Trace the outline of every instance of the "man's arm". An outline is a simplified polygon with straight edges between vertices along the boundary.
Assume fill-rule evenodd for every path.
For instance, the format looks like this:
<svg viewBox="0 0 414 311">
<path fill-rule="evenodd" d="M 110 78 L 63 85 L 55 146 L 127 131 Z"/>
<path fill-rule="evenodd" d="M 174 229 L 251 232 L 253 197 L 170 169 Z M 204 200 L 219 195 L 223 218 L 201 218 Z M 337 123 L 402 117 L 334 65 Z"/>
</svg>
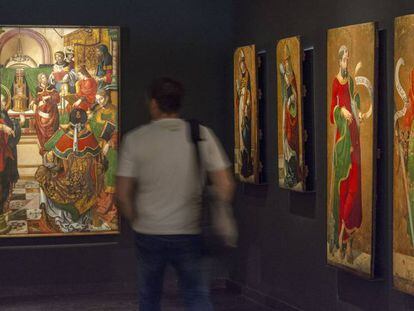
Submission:
<svg viewBox="0 0 414 311">
<path fill-rule="evenodd" d="M 229 168 L 224 169 L 212 171 L 207 173 L 211 181 L 216 194 L 217 194 L 219 200 L 226 203 L 231 203 L 234 194 L 235 188 L 235 184 L 232 173 L 231 173 Z"/>
<path fill-rule="evenodd" d="M 208 173 L 215 193 L 222 203 L 217 205 L 212 215 L 213 219 L 213 225 L 217 234 L 222 237 L 224 244 L 230 247 L 237 247 L 238 232 L 231 205 L 235 188 L 235 183 L 229 168 L 225 169 L 217 170 Z"/>
<path fill-rule="evenodd" d="M 136 217 L 135 203 L 136 185 L 137 187 L 136 179 L 132 177 L 117 176 L 116 195 L 118 206 L 124 216 L 128 221 L 133 222 Z"/>
</svg>

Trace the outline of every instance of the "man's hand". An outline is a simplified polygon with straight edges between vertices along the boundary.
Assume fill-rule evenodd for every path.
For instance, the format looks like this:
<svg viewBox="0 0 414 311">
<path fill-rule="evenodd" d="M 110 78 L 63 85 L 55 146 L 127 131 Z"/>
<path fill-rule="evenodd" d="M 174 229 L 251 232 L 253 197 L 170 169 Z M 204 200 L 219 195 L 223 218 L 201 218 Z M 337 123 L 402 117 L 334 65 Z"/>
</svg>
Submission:
<svg viewBox="0 0 414 311">
<path fill-rule="evenodd" d="M 118 205 L 125 218 L 132 223 L 137 217 L 135 206 L 135 196 L 137 184 L 135 178 L 129 177 L 117 176 L 116 191 L 116 197 Z"/>
<path fill-rule="evenodd" d="M 347 120 L 348 124 L 350 124 L 352 122 L 353 118 L 351 113 L 344 107 L 341 108 L 341 113 L 343 117 Z"/>
<path fill-rule="evenodd" d="M 234 194 L 235 184 L 232 174 L 229 169 L 220 170 L 209 172 L 208 174 L 212 184 L 214 192 L 219 201 L 214 208 L 213 217 L 213 225 L 218 235 L 221 236 L 225 244 L 230 247 L 237 247 L 238 234 L 237 227 L 233 214 L 231 203 Z"/>
</svg>

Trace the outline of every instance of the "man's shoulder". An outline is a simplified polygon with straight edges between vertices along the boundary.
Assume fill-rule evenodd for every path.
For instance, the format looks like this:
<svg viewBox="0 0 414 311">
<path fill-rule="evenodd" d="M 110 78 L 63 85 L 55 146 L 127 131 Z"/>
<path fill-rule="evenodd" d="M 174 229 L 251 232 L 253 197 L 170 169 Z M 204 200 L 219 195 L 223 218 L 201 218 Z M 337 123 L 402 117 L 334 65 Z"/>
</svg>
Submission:
<svg viewBox="0 0 414 311">
<path fill-rule="evenodd" d="M 125 137 L 129 139 L 137 139 L 141 137 L 146 134 L 149 130 L 151 126 L 150 122 L 149 124 L 142 125 L 135 128 L 129 131 L 125 134 Z"/>
<path fill-rule="evenodd" d="M 206 126 L 200 124 L 200 137 L 202 141 L 216 141 L 216 137 L 213 130 L 210 128 Z"/>
</svg>

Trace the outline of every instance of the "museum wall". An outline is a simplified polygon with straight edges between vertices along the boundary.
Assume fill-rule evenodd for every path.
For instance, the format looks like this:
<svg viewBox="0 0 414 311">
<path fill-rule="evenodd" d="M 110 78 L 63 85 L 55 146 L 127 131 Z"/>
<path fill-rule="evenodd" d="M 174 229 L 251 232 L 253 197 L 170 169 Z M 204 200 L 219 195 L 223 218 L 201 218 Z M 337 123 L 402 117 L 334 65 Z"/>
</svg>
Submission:
<svg viewBox="0 0 414 311">
<path fill-rule="evenodd" d="M 414 310 L 414 298 L 392 289 L 392 179 L 393 73 L 393 29 L 394 17 L 414 13 L 414 3 L 409 1 L 368 0 L 358 1 L 309 1 L 305 0 L 279 1 L 234 1 L 235 47 L 255 43 L 258 51 L 267 50 L 266 107 L 264 111 L 266 124 L 265 137 L 268 146 L 266 156 L 268 160 L 266 168 L 268 185 L 239 184 L 235 207 L 240 227 L 240 244 L 231 278 L 237 284 L 242 286 L 244 292 L 251 297 L 274 306 L 281 306 L 285 309 L 322 310 Z M 326 177 L 327 173 L 326 152 L 326 35 L 326 29 L 377 20 L 379 29 L 379 63 L 378 142 L 376 220 L 375 269 L 376 279 L 368 280 L 326 265 Z M 314 116 L 303 116 L 313 118 L 315 127 L 307 130 L 314 138 L 315 170 L 315 191 L 308 193 L 291 192 L 278 187 L 277 172 L 277 136 L 276 71 L 275 53 L 277 40 L 294 35 L 301 35 L 304 49 L 314 47 Z"/>
<path fill-rule="evenodd" d="M 232 40 L 232 7 L 230 1 L 159 1 L 127 1 L 86 1 L 76 0 L 67 2 L 45 1 L 0 1 L 1 23 L 7 25 L 121 25 L 121 129 L 123 133 L 149 120 L 145 99 L 145 88 L 154 77 L 165 75 L 182 80 L 187 90 L 183 110 L 184 117 L 195 117 L 213 128 L 228 149 L 232 148 L 231 118 L 232 114 L 231 97 L 228 93 L 232 80 L 231 69 Z M 135 281 L 135 266 L 132 233 L 124 221 L 121 236 L 91 236 L 0 239 L 0 298 L 36 294 L 49 296 L 56 293 L 87 292 L 103 292 L 107 290 L 133 290 L 132 285 Z"/>
</svg>

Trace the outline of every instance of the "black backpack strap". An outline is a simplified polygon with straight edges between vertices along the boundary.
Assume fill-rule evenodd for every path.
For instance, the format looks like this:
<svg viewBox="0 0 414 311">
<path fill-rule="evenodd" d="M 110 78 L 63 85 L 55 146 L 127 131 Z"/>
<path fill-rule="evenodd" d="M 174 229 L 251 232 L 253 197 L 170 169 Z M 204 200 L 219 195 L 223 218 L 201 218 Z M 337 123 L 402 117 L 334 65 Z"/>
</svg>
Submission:
<svg viewBox="0 0 414 311">
<path fill-rule="evenodd" d="M 191 140 L 194 145 L 197 159 L 197 163 L 200 170 L 201 172 L 201 155 L 199 145 L 200 140 L 201 142 L 200 133 L 200 124 L 197 120 L 193 119 L 189 119 L 188 122 L 190 126 L 190 134 Z"/>
</svg>

